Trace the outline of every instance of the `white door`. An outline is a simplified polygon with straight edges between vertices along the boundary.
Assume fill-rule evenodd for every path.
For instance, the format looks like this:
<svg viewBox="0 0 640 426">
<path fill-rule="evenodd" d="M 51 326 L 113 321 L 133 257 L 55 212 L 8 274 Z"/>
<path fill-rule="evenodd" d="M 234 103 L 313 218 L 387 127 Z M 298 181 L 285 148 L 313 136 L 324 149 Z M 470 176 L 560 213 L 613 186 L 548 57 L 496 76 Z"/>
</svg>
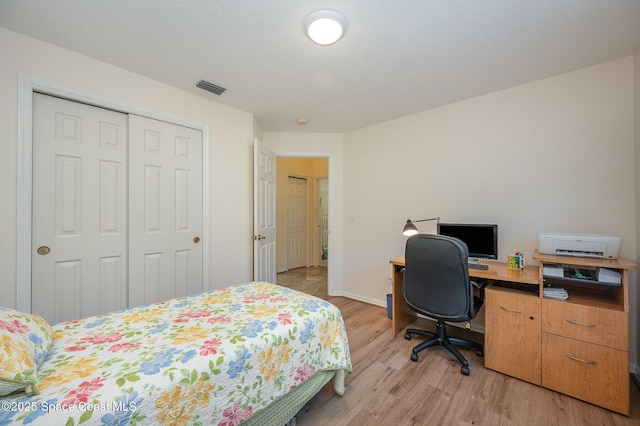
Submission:
<svg viewBox="0 0 640 426">
<path fill-rule="evenodd" d="M 254 143 L 254 232 L 253 236 L 254 244 L 254 280 L 275 283 L 276 279 L 276 162 L 276 155 L 255 138 Z"/>
<path fill-rule="evenodd" d="M 134 306 L 201 292 L 203 288 L 202 277 L 202 133 L 197 130 L 130 114 L 129 124 L 130 132 L 129 160 L 130 164 L 130 179 L 129 202 L 130 206 L 129 235 L 130 239 L 129 262 L 129 303 Z"/>
<path fill-rule="evenodd" d="M 127 304 L 127 115 L 111 111 L 40 94 L 33 95 L 33 204 L 32 227 L 32 312 L 39 314 L 52 323 L 125 308 Z"/>
<path fill-rule="evenodd" d="M 287 247 L 287 269 L 293 269 L 306 266 L 306 242 L 307 214 L 306 210 L 307 194 L 307 179 L 290 176 L 288 179 L 287 190 Z"/>
<path fill-rule="evenodd" d="M 200 131 L 35 93 L 33 100 L 33 181 L 31 311 L 53 323 L 88 316 L 202 291 L 202 135 Z"/>
</svg>

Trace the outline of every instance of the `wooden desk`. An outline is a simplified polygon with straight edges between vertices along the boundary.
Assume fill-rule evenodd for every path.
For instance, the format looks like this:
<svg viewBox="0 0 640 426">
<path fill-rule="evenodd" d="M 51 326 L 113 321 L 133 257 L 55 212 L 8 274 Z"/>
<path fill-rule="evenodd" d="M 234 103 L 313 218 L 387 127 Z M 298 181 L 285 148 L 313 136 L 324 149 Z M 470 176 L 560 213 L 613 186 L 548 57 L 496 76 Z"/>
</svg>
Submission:
<svg viewBox="0 0 640 426">
<path fill-rule="evenodd" d="M 629 340 L 628 335 L 629 313 L 628 292 L 629 270 L 636 269 L 635 263 L 622 259 L 611 260 L 540 254 L 536 251 L 532 258 L 539 266 L 528 266 L 521 270 L 509 270 L 505 263 L 494 261 L 482 261 L 490 266 L 488 270 L 469 269 L 469 277 L 485 279 L 491 283 L 485 292 L 485 312 L 484 363 L 485 367 L 629 416 L 630 411 L 629 384 Z M 402 294 L 402 270 L 406 264 L 403 256 L 389 260 L 392 265 L 392 334 L 396 335 L 416 319 L 417 315 L 407 307 Z M 563 276 L 544 275 L 545 265 L 561 267 L 565 270 L 607 268 L 619 273 L 622 279 L 618 285 Z M 567 289 L 568 300 L 556 300 L 544 297 L 544 290 L 547 286 Z"/>
<path fill-rule="evenodd" d="M 392 333 L 394 336 L 403 330 L 417 318 L 417 314 L 408 307 L 404 299 L 402 292 L 403 277 L 402 276 L 402 270 L 405 266 L 405 256 L 390 259 L 392 266 Z M 487 260 L 480 262 L 489 265 L 489 269 L 485 270 L 474 269 L 470 268 L 469 273 L 471 278 L 483 279 L 497 281 L 505 281 L 531 285 L 539 286 L 540 282 L 539 269 L 537 266 L 527 266 L 522 270 L 511 270 L 507 268 L 507 263 Z"/>
</svg>

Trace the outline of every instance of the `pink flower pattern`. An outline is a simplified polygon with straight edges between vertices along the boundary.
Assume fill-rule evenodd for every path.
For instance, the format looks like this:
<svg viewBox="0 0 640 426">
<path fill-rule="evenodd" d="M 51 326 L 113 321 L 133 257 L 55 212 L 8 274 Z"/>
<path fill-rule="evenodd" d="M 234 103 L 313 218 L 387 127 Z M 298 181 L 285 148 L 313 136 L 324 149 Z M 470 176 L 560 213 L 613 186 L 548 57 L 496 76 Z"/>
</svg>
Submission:
<svg viewBox="0 0 640 426">
<path fill-rule="evenodd" d="M 82 338 L 77 344 L 84 343 L 88 343 L 96 345 L 107 343 L 112 343 L 120 340 L 125 336 L 121 333 L 117 332 L 114 332 L 108 335 L 98 334 Z"/>
<path fill-rule="evenodd" d="M 285 325 L 292 324 L 292 315 L 289 313 L 280 313 L 278 316 L 278 323 L 282 325 Z"/>
<path fill-rule="evenodd" d="M 249 406 L 246 410 L 242 410 L 240 403 L 236 403 L 231 407 L 227 407 L 223 412 L 223 416 L 226 418 L 218 424 L 221 426 L 235 426 L 239 424 L 243 421 L 248 419 L 253 416 L 252 407 L 253 406 Z"/>
<path fill-rule="evenodd" d="M 215 339 L 208 340 L 203 343 L 204 344 L 200 346 L 200 350 L 199 352 L 201 356 L 213 355 L 217 353 L 217 347 L 221 345 L 221 340 L 217 338 L 213 338 Z"/>
<path fill-rule="evenodd" d="M 126 351 L 132 350 L 140 347 L 142 343 L 136 343 L 127 342 L 123 343 L 114 345 L 109 348 L 109 351 L 113 352 Z"/>
<path fill-rule="evenodd" d="M 220 324 L 227 323 L 231 322 L 231 318 L 227 317 L 215 317 L 207 319 L 209 320 L 206 321 L 211 324 Z"/>
<path fill-rule="evenodd" d="M 4 329 L 11 333 L 19 333 L 24 334 L 29 332 L 29 327 L 17 320 L 11 322 L 0 320 L 0 328 Z"/>
<path fill-rule="evenodd" d="M 270 296 L 266 294 L 263 294 L 259 295 L 253 295 L 245 296 L 243 300 L 243 303 L 247 304 L 251 304 L 256 302 L 257 301 L 270 298 Z"/>
<path fill-rule="evenodd" d="M 303 382 L 314 375 L 316 371 L 315 367 L 306 365 L 302 365 L 297 368 L 296 373 L 295 380 L 298 382 Z"/>
<path fill-rule="evenodd" d="M 77 388 L 69 392 L 65 395 L 65 399 L 62 404 L 68 406 L 73 405 L 77 405 L 83 403 L 87 404 L 88 399 L 92 392 L 97 390 L 101 388 L 106 378 L 101 377 L 97 377 L 89 381 L 82 382 Z"/>
<path fill-rule="evenodd" d="M 179 323 L 185 323 L 189 321 L 191 319 L 203 318 L 211 316 L 211 312 L 203 310 L 199 310 L 201 311 L 190 311 L 183 313 L 179 314 L 178 317 L 172 322 Z"/>
</svg>

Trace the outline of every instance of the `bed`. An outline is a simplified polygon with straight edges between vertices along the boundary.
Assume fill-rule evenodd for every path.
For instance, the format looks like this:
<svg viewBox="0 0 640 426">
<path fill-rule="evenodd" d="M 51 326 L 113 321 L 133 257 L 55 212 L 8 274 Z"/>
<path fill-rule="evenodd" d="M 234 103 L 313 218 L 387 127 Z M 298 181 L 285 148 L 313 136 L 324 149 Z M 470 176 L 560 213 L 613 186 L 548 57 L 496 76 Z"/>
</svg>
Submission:
<svg viewBox="0 0 640 426">
<path fill-rule="evenodd" d="M 255 282 L 83 319 L 61 323 L 51 326 L 38 316 L 0 307 L 0 396 L 0 424 L 66 425 L 111 424 L 197 425 L 284 424 L 316 393 L 331 380 L 336 393 L 343 394 L 346 375 L 352 370 L 346 331 L 340 311 L 327 301 L 273 284 Z"/>
</svg>

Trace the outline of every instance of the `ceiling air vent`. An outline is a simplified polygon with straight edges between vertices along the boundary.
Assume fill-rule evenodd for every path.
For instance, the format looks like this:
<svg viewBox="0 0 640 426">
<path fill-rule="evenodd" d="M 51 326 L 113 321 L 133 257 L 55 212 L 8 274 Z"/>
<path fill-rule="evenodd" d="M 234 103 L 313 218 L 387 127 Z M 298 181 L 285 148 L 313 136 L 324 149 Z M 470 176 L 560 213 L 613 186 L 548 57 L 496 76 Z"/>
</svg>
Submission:
<svg viewBox="0 0 640 426">
<path fill-rule="evenodd" d="M 201 80 L 195 85 L 200 88 L 208 91 L 217 95 L 221 95 L 226 89 L 204 80 Z"/>
</svg>

